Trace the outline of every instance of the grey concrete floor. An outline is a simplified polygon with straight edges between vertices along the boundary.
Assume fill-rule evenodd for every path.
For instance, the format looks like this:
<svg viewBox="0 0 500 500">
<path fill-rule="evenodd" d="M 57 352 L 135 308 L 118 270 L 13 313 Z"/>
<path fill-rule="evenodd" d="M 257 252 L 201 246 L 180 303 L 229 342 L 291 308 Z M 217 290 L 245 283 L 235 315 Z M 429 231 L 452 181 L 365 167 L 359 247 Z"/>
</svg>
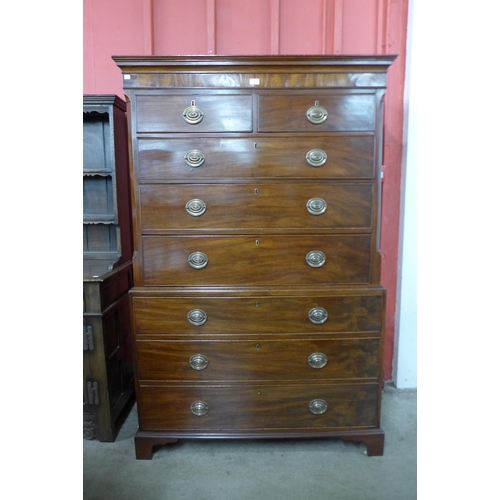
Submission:
<svg viewBox="0 0 500 500">
<path fill-rule="evenodd" d="M 383 392 L 382 415 L 382 428 L 385 432 L 385 448 L 383 457 L 367 457 L 364 443 L 351 443 L 340 440 L 185 440 L 155 450 L 152 460 L 136 460 L 133 437 L 137 429 L 137 412 L 134 406 L 114 442 L 83 441 L 83 500 L 176 500 L 180 499 L 221 500 L 311 500 L 324 499 L 347 500 L 413 500 L 417 498 L 417 390 L 398 390 L 388 385 Z"/>
</svg>

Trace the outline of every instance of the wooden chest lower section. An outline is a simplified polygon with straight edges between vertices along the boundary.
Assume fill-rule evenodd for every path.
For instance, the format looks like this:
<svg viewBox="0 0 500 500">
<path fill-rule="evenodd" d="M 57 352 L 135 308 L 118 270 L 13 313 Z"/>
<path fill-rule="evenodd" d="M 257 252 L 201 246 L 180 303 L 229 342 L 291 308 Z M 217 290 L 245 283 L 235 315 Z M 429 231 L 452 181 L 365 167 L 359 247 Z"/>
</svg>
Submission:
<svg viewBox="0 0 500 500">
<path fill-rule="evenodd" d="M 182 437 L 230 437 L 282 435 L 346 435 L 375 433 L 380 444 L 380 394 L 385 292 L 382 287 L 344 288 L 327 287 L 313 291 L 307 287 L 270 289 L 262 287 L 230 288 L 157 287 L 153 288 L 136 288 L 131 291 L 140 431 L 137 438 L 138 448 L 147 457 L 152 449 L 147 443 L 158 443 Z M 323 309 L 329 317 L 320 324 L 314 324 L 308 314 L 314 308 Z M 188 319 L 192 311 L 204 314 L 203 322 L 193 325 Z"/>
<path fill-rule="evenodd" d="M 181 386 L 141 386 L 140 391 L 142 431 L 158 431 L 186 430 L 220 432 L 274 429 L 275 430 L 342 430 L 356 428 L 370 428 L 378 425 L 378 383 L 358 385 L 272 385 L 268 384 L 234 385 L 211 387 L 197 385 Z M 310 407 L 315 405 L 320 412 L 325 404 L 326 408 L 323 414 L 313 414 Z M 196 411 L 204 414 L 199 416 L 195 415 Z"/>
</svg>

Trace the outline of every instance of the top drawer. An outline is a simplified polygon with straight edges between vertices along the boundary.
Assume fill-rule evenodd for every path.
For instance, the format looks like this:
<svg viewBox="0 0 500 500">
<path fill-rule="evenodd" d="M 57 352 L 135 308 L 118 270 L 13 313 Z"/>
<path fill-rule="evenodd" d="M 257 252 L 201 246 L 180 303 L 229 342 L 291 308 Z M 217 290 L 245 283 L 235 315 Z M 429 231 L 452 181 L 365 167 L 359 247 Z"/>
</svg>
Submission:
<svg viewBox="0 0 500 500">
<path fill-rule="evenodd" d="M 293 94 L 281 95 L 277 94 L 259 95 L 259 115 L 258 126 L 259 132 L 316 132 L 339 131 L 373 131 L 375 127 L 375 100 L 373 94 L 360 94 L 314 95 Z"/>
<path fill-rule="evenodd" d="M 144 133 L 178 133 L 201 132 L 252 132 L 252 95 L 185 95 L 137 95 L 136 100 L 136 131 Z"/>
</svg>

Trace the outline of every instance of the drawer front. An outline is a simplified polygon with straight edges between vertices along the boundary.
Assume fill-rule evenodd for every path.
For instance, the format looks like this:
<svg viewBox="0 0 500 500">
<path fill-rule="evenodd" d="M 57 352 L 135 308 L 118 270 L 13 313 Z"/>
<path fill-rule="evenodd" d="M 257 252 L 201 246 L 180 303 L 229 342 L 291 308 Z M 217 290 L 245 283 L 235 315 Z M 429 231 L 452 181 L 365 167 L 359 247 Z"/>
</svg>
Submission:
<svg viewBox="0 0 500 500">
<path fill-rule="evenodd" d="M 140 187 L 140 207 L 142 228 L 146 230 L 175 230 L 248 229 L 264 227 L 268 229 L 318 228 L 333 230 L 340 229 L 367 229 L 371 228 L 372 210 L 372 183 L 331 185 L 323 183 L 300 184 L 296 183 L 280 183 L 282 184 L 210 185 L 205 184 L 191 185 L 146 185 Z"/>
<path fill-rule="evenodd" d="M 341 131 L 373 131 L 375 127 L 375 100 L 373 94 L 345 94 L 322 96 L 295 95 L 291 94 L 283 95 L 273 95 L 259 95 L 259 132 L 310 132 Z M 317 106 L 326 110 L 326 119 L 320 123 L 311 123 L 307 117 L 308 110 Z"/>
<path fill-rule="evenodd" d="M 254 385 L 218 387 L 188 386 L 140 387 L 140 410 L 142 430 L 199 430 L 234 431 L 268 429 L 278 430 L 295 429 L 348 429 L 354 427 L 374 427 L 378 424 L 377 411 L 378 384 L 354 385 L 262 385 Z M 313 414 L 309 408 L 310 402 L 320 399 L 326 403 L 326 411 L 322 414 Z M 191 411 L 192 404 L 202 402 L 194 405 L 194 410 L 201 414 L 208 408 L 206 415 L 198 416 Z"/>
<path fill-rule="evenodd" d="M 306 340 L 205 340 L 175 341 L 137 340 L 136 345 L 138 375 L 140 381 L 220 381 L 298 380 L 378 378 L 379 338 L 325 340 L 311 338 Z"/>
<path fill-rule="evenodd" d="M 355 284 L 369 283 L 370 273 L 370 257 L 371 235 L 305 236 L 217 236 L 203 237 L 149 236 L 143 237 L 143 272 L 145 286 L 180 285 L 229 285 L 234 284 L 289 285 L 299 285 L 324 283 Z M 321 251 L 324 255 L 325 261 L 321 267 L 311 267 L 306 260 L 308 256 L 316 266 Z M 194 268 L 189 264 L 190 259 L 197 266 L 206 264 L 204 268 Z"/>
<path fill-rule="evenodd" d="M 140 95 L 136 97 L 136 127 L 138 133 L 161 133 L 238 132 L 252 132 L 252 95 L 185 95 Z M 194 113 L 190 113 L 191 108 L 196 108 L 201 111 L 202 115 Z M 191 115 L 194 122 L 202 116 L 201 121 L 194 123 L 186 121 Z"/>
<path fill-rule="evenodd" d="M 383 295 L 330 296 L 317 296 L 311 295 L 292 297 L 233 297 L 229 298 L 217 297 L 212 298 L 204 296 L 167 298 L 154 296 L 133 297 L 133 317 L 135 334 L 139 338 L 144 335 L 214 335 L 226 333 L 235 334 L 278 334 L 354 332 L 363 332 L 380 334 L 382 327 Z M 309 318 L 310 311 L 319 306 L 327 311 L 326 320 L 322 323 L 313 323 Z M 204 323 L 198 324 L 189 323 L 188 316 L 192 310 L 201 310 Z"/>
<path fill-rule="evenodd" d="M 131 263 L 125 270 L 116 274 L 116 276 L 109 280 L 105 281 L 102 287 L 102 304 L 103 310 L 113 303 L 119 297 L 125 294 L 133 286 L 132 269 Z"/>
<path fill-rule="evenodd" d="M 258 137 L 250 139 L 196 137 L 189 139 L 138 139 L 138 177 L 142 180 L 168 179 L 189 180 L 195 179 L 274 178 L 359 178 L 372 179 L 374 175 L 374 137 L 370 135 L 353 137 L 283 137 L 278 140 Z M 191 167 L 185 160 L 186 154 L 193 150 L 201 151 L 205 161 L 199 166 Z M 322 150 L 326 156 L 324 164 L 311 166 L 307 161 L 308 153 L 315 150 Z"/>
</svg>

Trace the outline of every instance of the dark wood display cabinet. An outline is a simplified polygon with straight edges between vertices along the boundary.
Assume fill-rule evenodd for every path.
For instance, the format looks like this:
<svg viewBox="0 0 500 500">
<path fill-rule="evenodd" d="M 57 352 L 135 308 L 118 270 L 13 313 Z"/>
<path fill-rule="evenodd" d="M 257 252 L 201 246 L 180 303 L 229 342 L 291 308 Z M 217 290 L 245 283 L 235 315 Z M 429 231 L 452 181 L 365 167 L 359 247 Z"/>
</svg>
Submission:
<svg viewBox="0 0 500 500">
<path fill-rule="evenodd" d="M 126 111 L 125 101 L 114 95 L 83 95 L 83 346 L 83 434 L 86 439 L 97 439 L 101 441 L 114 441 L 122 421 L 134 399 L 133 369 L 128 292 L 133 285 L 131 224 Z"/>
<path fill-rule="evenodd" d="M 131 145 L 134 252 L 134 286 L 130 293 L 139 428 L 135 438 L 137 459 L 152 459 L 153 447 L 185 438 L 339 438 L 366 443 L 368 455 L 382 455 L 384 438 L 380 423 L 385 305 L 385 291 L 380 282 L 380 257 L 379 244 L 383 107 L 387 71 L 395 56 L 155 56 L 149 57 L 117 56 L 113 60 L 121 68 L 129 115 L 129 140 Z"/>
</svg>

